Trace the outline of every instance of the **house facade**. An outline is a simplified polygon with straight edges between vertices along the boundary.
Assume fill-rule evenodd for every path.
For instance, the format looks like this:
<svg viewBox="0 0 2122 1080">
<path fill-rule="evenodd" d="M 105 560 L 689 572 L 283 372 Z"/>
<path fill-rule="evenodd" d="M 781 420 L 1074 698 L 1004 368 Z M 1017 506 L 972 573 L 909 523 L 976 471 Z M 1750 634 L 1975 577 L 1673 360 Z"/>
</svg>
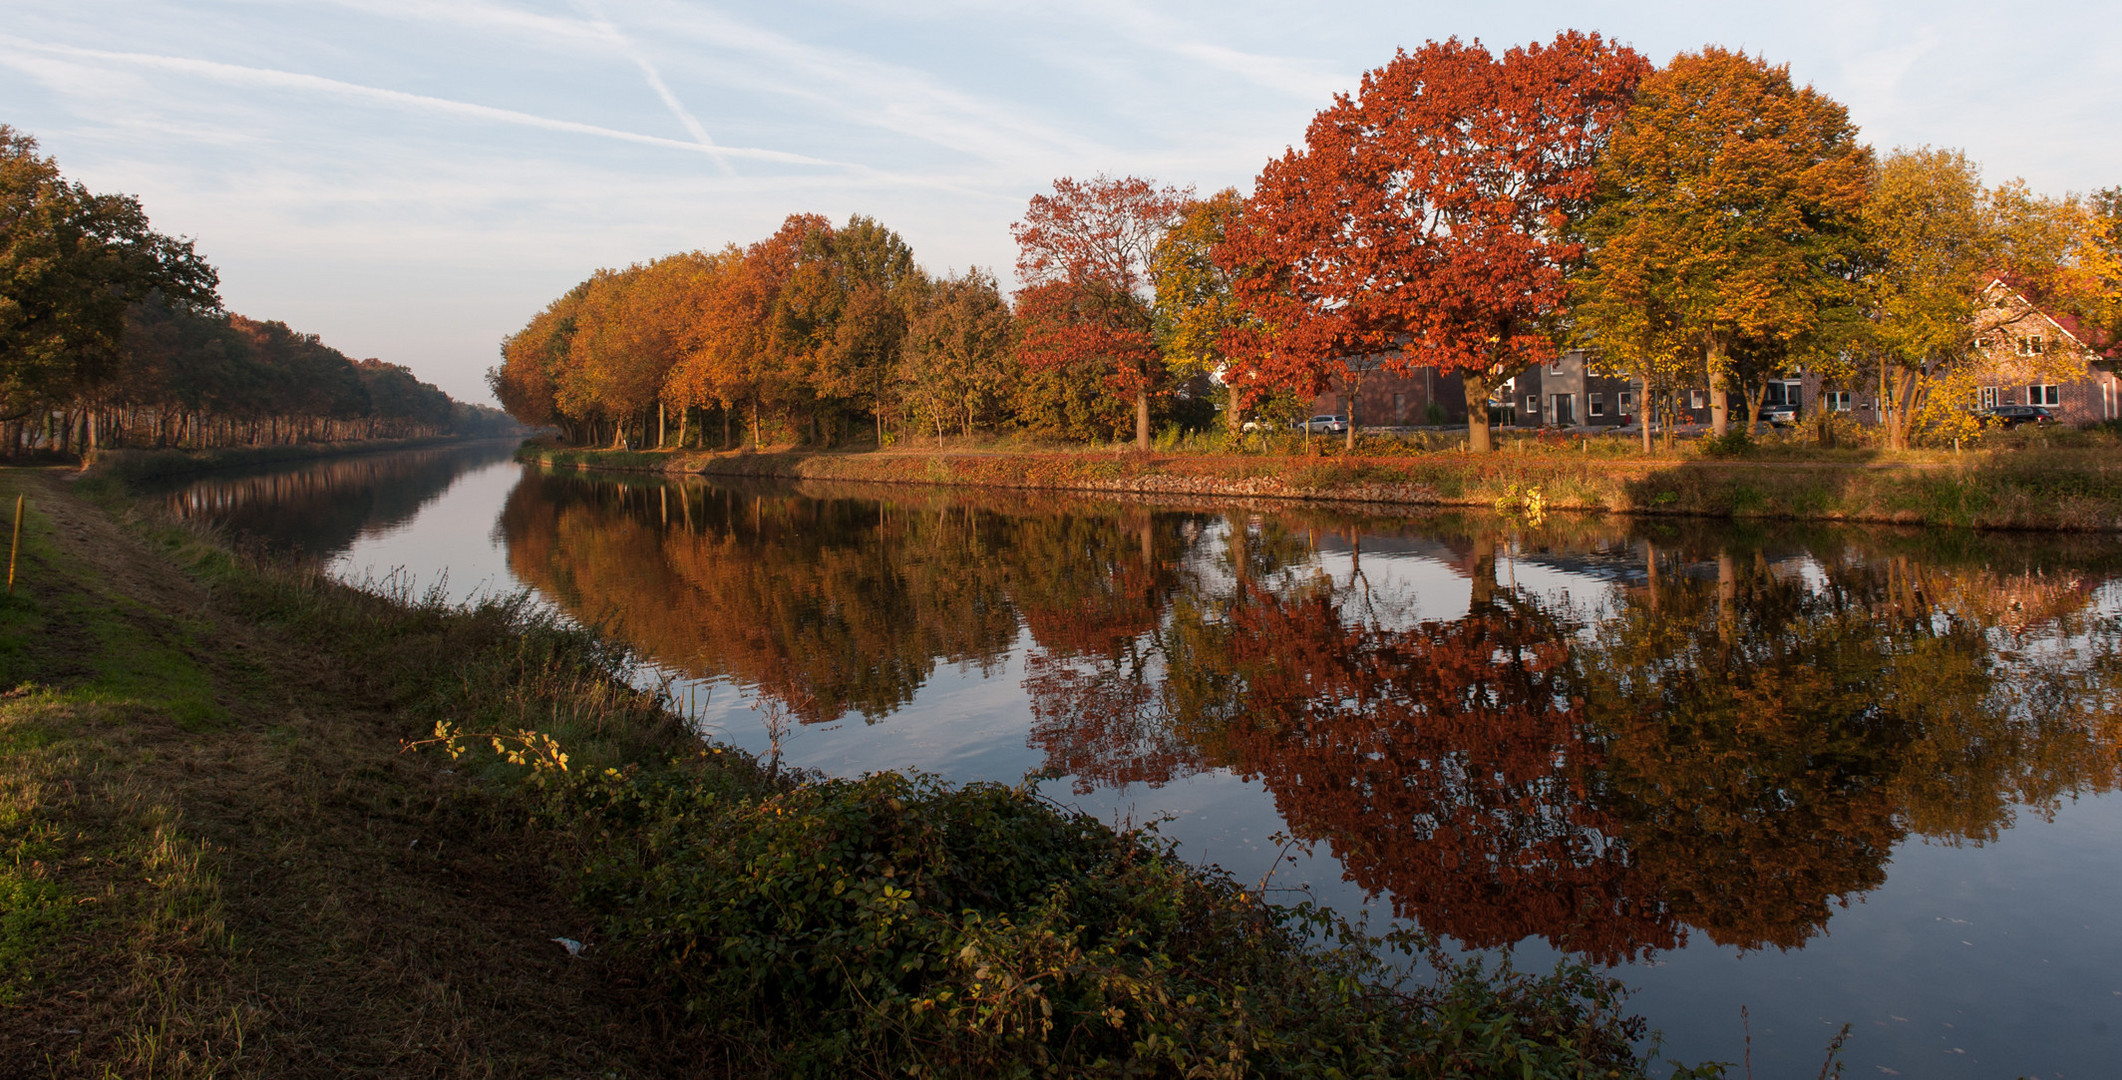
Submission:
<svg viewBox="0 0 2122 1080">
<path fill-rule="evenodd" d="M 1348 384 L 1338 385 L 1314 400 L 1314 413 L 1352 416 L 1361 427 L 1404 427 L 1430 425 L 1465 425 L 1467 413 L 1463 381 L 1457 374 L 1442 374 L 1426 366 L 1406 375 L 1381 369 L 1366 373 L 1352 391 Z"/>
<path fill-rule="evenodd" d="M 2116 349 L 2099 347 L 2069 316 L 2050 316 L 2000 279 L 1985 288 L 1976 387 L 1966 407 L 1977 410 L 2006 405 L 2042 405 L 2065 424 L 2080 425 L 2122 419 L 2122 379 Z M 1569 350 L 1550 362 L 1530 366 L 1497 386 L 1488 405 L 1494 422 L 1505 428 L 1616 427 L 1635 424 L 1647 403 L 1639 380 L 1595 373 L 1584 350 Z M 1360 427 L 1392 427 L 1465 423 L 1467 412 L 1461 378 L 1424 368 L 1407 375 L 1378 370 L 1363 377 L 1355 394 L 1340 386 L 1315 400 L 1315 412 L 1352 415 Z M 1802 370 L 1796 375 L 1771 381 L 1764 387 L 1763 408 L 1792 404 L 1805 416 L 1836 412 L 1868 426 L 1880 422 L 1882 397 L 1876 380 L 1829 384 L 1819 372 Z M 1712 421 L 1707 384 L 1673 391 L 1672 414 L 1679 425 L 1706 425 Z M 1744 404 L 1733 401 L 1735 422 Z"/>
<path fill-rule="evenodd" d="M 2098 347 L 2086 330 L 2068 315 L 2050 315 L 2002 280 L 1993 280 L 1984 290 L 1985 307 L 1978 316 L 1978 381 L 1971 407 L 1983 409 L 2004 405 L 2038 405 L 2048 407 L 2063 424 L 2083 425 L 2122 418 L 2122 380 L 2118 380 L 2113 348 Z"/>
</svg>

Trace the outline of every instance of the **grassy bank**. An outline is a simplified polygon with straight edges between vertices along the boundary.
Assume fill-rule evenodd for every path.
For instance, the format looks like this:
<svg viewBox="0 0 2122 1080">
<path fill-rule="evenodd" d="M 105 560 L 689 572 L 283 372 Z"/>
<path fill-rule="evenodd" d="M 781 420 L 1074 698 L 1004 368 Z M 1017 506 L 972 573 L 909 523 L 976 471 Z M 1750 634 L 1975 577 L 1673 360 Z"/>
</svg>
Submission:
<svg viewBox="0 0 2122 1080">
<path fill-rule="evenodd" d="M 167 449 L 106 449 L 93 452 L 83 464 L 87 474 L 128 484 L 179 479 L 220 471 L 291 463 L 352 455 L 452 445 L 480 440 L 465 436 L 435 436 L 404 439 L 384 439 L 331 443 L 312 443 L 199 450 Z"/>
<path fill-rule="evenodd" d="M 1578 968 L 1539 976 L 1462 967 L 1415 937 L 1373 940 L 1315 910 L 1271 905 L 1241 883 L 1185 865 L 1151 834 L 1118 832 L 1019 790 L 888 775 L 842 782 L 795 775 L 692 737 L 657 696 L 628 686 L 623 651 L 503 600 L 460 611 L 434 597 L 380 596 L 341 586 L 300 565 L 256 563 L 169 524 L 136 519 L 114 483 L 89 481 L 90 499 L 53 471 L 0 470 L 0 498 L 25 491 L 32 502 L 17 592 L 0 611 L 0 1061 L 25 1075 L 318 1076 L 664 1075 L 1631 1076 L 1643 1071 L 1616 984 Z M 552 938 L 588 943 L 574 957 Z"/>
<path fill-rule="evenodd" d="M 991 449 L 733 453 L 589 450 L 527 444 L 518 457 L 553 467 L 1209 497 L 1274 498 L 1391 506 L 1469 506 L 1752 519 L 1816 520 L 2000 529 L 2107 531 L 2122 529 L 2122 441 L 2110 433 L 2070 433 L 2062 439 L 2001 439 L 1988 448 L 1963 453 L 1806 450 L 1770 444 L 1719 457 L 1695 447 L 1648 457 L 1623 439 L 1517 440 L 1495 454 L 1473 455 L 1378 441 L 1309 455 L 1134 452 L 1109 450 Z"/>
</svg>

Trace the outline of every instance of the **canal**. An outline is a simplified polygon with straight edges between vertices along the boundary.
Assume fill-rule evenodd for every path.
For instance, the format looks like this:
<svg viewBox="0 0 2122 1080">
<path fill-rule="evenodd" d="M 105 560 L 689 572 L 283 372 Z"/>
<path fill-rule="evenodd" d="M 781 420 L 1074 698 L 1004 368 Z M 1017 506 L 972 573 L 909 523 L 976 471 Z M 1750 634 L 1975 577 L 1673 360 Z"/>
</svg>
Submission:
<svg viewBox="0 0 2122 1080">
<path fill-rule="evenodd" d="M 1948 533 L 1816 525 L 1446 514 L 1375 516 L 1273 503 L 1131 502 L 1040 493 L 726 482 L 538 471 L 491 445 L 353 457 L 200 481 L 160 494 L 174 511 L 325 559 L 344 580 L 441 589 L 457 600 L 529 589 L 541 605 L 622 639 L 706 735 L 825 774 L 918 769 L 958 781 L 1038 779 L 1046 796 L 1117 824 L 1154 824 L 1186 857 L 1374 921 L 1411 920 L 1463 947 L 1539 969 L 1571 957 L 1616 971 L 1675 1059 L 1745 1059 L 1760 1076 L 1815 1075 L 1842 1025 L 1852 1075 L 2092 1078 L 2122 1062 L 2122 936 L 2114 917 L 2122 866 L 2122 546 L 2109 537 Z"/>
</svg>

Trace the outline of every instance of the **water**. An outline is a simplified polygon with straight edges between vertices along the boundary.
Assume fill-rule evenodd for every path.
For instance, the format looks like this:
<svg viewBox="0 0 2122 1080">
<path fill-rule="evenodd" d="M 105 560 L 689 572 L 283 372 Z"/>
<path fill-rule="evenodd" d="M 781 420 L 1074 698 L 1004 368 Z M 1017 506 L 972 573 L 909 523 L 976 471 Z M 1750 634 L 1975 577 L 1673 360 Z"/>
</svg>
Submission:
<svg viewBox="0 0 2122 1080">
<path fill-rule="evenodd" d="M 538 472 L 486 448 L 379 455 L 202 482 L 169 494 L 172 505 L 323 556 L 347 580 L 411 579 L 460 599 L 528 587 L 554 609 L 623 637 L 706 732 L 827 774 L 918 768 L 956 780 L 1043 778 L 1046 795 L 1113 822 L 1157 821 L 1187 857 L 1376 919 L 1409 918 L 1464 945 L 1542 968 L 1571 955 L 1614 968 L 1677 1059 L 1743 1059 L 1761 1076 L 1814 1075 L 1844 1023 L 1851 1075 L 2072 1078 L 2114 1075 L 2122 1058 L 2122 938 L 2112 914 L 2122 871 L 2121 547 L 2111 539 L 1557 518 L 1538 525 L 1483 515 L 1368 516 L 1275 504 L 1137 503 L 1036 494 L 722 483 Z"/>
</svg>

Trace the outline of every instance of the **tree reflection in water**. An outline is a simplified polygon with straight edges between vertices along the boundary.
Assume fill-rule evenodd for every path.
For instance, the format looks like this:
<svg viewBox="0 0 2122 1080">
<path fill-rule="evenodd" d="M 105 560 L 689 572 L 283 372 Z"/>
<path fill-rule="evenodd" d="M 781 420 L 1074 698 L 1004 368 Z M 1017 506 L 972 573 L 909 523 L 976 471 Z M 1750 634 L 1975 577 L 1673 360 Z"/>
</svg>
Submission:
<svg viewBox="0 0 2122 1080">
<path fill-rule="evenodd" d="M 1083 791 L 1227 769 L 1263 784 L 1294 836 L 1325 844 L 1360 888 L 1389 897 L 1396 913 L 1476 947 L 1536 938 L 1603 963 L 1679 946 L 1696 931 L 1725 946 L 1795 948 L 1825 927 L 1833 908 L 1883 883 L 1888 854 L 1911 834 L 1947 844 L 1989 841 L 2022 809 L 2045 814 L 2063 797 L 2112 789 L 2118 778 L 2116 626 L 2091 608 L 2102 555 L 1987 541 L 1939 551 L 1937 536 L 1839 530 L 1764 541 L 1706 527 L 1653 537 L 1627 521 L 1557 521 L 1541 528 L 1458 515 L 1385 523 L 1300 511 L 1205 513 L 1033 497 L 857 493 L 528 476 L 501 519 L 513 569 L 568 608 L 691 677 L 733 679 L 810 724 L 856 714 L 874 723 L 911 701 L 941 662 L 998 670 L 1023 640 L 1030 744 Z M 1364 538 L 1422 545 L 1469 584 L 1464 615 L 1418 618 L 1364 569 Z M 1498 582 L 1498 556 L 1572 571 L 1595 586 L 1589 599 Z"/>
</svg>

